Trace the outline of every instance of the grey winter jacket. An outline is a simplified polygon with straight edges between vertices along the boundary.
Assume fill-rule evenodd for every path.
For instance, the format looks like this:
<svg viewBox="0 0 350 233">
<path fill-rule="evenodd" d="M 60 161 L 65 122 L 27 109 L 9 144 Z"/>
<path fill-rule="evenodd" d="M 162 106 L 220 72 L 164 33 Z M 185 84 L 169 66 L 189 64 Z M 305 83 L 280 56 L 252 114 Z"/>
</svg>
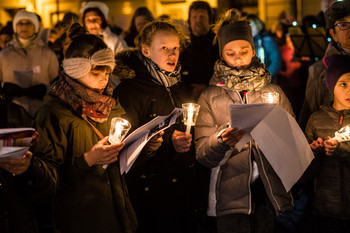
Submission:
<svg viewBox="0 0 350 233">
<path fill-rule="evenodd" d="M 252 177 L 252 154 L 257 164 L 259 173 L 265 188 L 267 194 L 277 214 L 286 210 L 292 208 L 292 197 L 284 188 L 281 181 L 256 144 L 252 141 L 245 145 L 240 152 L 236 148 L 232 148 L 218 141 L 217 136 L 218 132 L 230 121 L 230 117 L 228 105 L 232 103 L 244 103 L 239 93 L 235 90 L 224 87 L 216 86 L 219 80 L 214 73 L 209 86 L 202 94 L 199 99 L 198 103 L 201 107 L 195 129 L 195 135 L 196 157 L 199 162 L 205 166 L 212 169 L 210 192 L 215 195 L 210 195 L 208 215 L 220 216 L 237 213 L 251 214 L 252 208 L 250 184 Z M 248 92 L 245 97 L 245 103 L 262 103 L 261 94 L 265 92 L 278 92 L 281 96 L 280 101 L 280 105 L 291 114 L 293 113 L 290 103 L 280 87 L 274 84 L 268 84 L 260 90 Z M 219 168 L 219 172 L 215 173 L 215 168 Z M 217 184 L 213 183 L 217 178 Z"/>
<path fill-rule="evenodd" d="M 314 181 L 314 207 L 317 213 L 323 215 L 343 219 L 350 219 L 350 142 L 340 142 L 339 145 L 331 156 L 326 156 L 324 152 L 316 155 L 314 160 L 310 166 L 314 170 L 309 174 L 315 174 Z M 346 110 L 338 111 L 330 107 L 326 106 L 321 108 L 321 110 L 312 114 L 307 124 L 305 132 L 307 138 L 310 143 L 318 138 L 326 139 L 328 136 L 333 137 L 335 132 L 350 123 L 350 110 Z"/>
</svg>

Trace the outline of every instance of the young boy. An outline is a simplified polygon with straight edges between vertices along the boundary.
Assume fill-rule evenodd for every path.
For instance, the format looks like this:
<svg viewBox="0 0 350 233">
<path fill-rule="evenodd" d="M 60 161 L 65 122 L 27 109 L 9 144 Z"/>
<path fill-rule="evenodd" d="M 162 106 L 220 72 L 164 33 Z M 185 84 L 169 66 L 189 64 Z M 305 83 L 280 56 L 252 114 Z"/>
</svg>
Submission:
<svg viewBox="0 0 350 233">
<path fill-rule="evenodd" d="M 326 83 L 328 89 L 334 97 L 334 102 L 329 106 L 324 106 L 318 111 L 311 115 L 305 131 L 306 136 L 315 155 L 314 165 L 317 164 L 317 169 L 314 186 L 314 206 L 317 216 L 317 224 L 316 225 L 320 229 L 316 232 L 333 232 L 331 233 L 349 232 L 350 226 L 350 142 L 338 142 L 332 138 L 335 132 L 350 123 L 350 55 L 332 55 L 325 58 L 325 65 L 327 66 Z"/>
</svg>

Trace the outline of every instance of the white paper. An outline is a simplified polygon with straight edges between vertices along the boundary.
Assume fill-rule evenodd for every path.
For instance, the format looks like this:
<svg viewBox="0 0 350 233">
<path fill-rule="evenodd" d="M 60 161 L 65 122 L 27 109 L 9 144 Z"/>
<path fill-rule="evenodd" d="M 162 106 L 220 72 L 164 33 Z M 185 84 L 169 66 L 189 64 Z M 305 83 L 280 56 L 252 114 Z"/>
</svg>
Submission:
<svg viewBox="0 0 350 233">
<path fill-rule="evenodd" d="M 236 109 L 233 103 L 230 107 L 232 126 L 239 127 L 247 123 L 252 116 L 252 120 L 250 125 L 245 125 L 244 127 L 247 131 L 247 135 L 251 137 L 257 144 L 281 180 L 286 190 L 288 192 L 299 179 L 311 162 L 314 157 L 308 142 L 304 134 L 295 120 L 291 115 L 279 106 L 274 104 L 246 104 L 246 109 L 238 105 Z M 241 119 L 236 117 L 241 114 Z"/>
<path fill-rule="evenodd" d="M 29 134 L 31 134 L 35 132 L 35 128 L 2 128 L 4 129 L 0 129 L 0 160 L 4 158 L 21 159 L 25 153 L 30 147 L 32 139 L 32 137 L 19 137 L 16 142 L 16 140 L 12 140 L 6 139 L 6 136 L 10 136 L 10 138 L 12 134 L 18 134 L 21 132 L 25 132 L 29 131 L 33 132 Z M 23 135 L 28 135 L 27 133 Z"/>
<path fill-rule="evenodd" d="M 121 152 L 119 158 L 121 174 L 128 172 L 142 150 L 147 143 L 150 139 L 161 131 L 166 129 L 172 125 L 176 122 L 176 118 L 182 114 L 183 110 L 179 108 L 175 108 L 172 113 L 166 116 L 159 116 L 155 118 L 149 122 L 140 127 L 127 136 L 123 142 L 125 143 L 124 149 Z"/>
</svg>

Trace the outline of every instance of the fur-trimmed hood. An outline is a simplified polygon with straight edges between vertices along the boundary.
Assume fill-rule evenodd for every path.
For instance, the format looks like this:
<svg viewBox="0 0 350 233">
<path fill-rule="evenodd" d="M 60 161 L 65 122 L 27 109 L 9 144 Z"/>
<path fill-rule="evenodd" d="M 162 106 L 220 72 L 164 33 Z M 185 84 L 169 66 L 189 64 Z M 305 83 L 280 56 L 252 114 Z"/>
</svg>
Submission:
<svg viewBox="0 0 350 233">
<path fill-rule="evenodd" d="M 137 49 L 133 48 L 134 49 L 127 49 L 120 52 L 116 54 L 115 58 L 116 62 L 116 65 L 113 71 L 113 73 L 112 78 L 121 80 L 126 79 L 130 79 L 135 78 L 136 74 L 135 72 L 136 68 L 139 64 L 139 63 L 143 65 L 141 60 L 140 60 L 138 56 L 139 52 Z"/>
</svg>

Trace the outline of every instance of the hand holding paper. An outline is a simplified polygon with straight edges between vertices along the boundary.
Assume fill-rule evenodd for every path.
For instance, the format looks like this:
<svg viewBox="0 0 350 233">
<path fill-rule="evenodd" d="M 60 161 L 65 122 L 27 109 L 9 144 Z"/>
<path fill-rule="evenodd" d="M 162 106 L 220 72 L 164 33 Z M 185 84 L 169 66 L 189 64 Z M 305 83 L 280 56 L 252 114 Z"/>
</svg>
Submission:
<svg viewBox="0 0 350 233">
<path fill-rule="evenodd" d="M 221 137 L 224 143 L 231 147 L 234 147 L 242 138 L 245 134 L 246 133 L 244 129 L 240 130 L 238 128 L 234 127 L 235 128 L 227 128 L 225 132 L 223 133 L 222 133 Z"/>
<path fill-rule="evenodd" d="M 229 106 L 231 115 L 231 124 L 246 130 L 246 134 L 236 146 L 236 149 L 240 143 L 241 147 L 250 140 L 255 140 L 255 141 L 281 180 L 286 190 L 289 191 L 291 188 L 299 179 L 311 162 L 314 157 L 309 144 L 306 139 L 304 134 L 293 117 L 287 112 L 279 106 L 275 104 L 263 104 L 232 104 Z"/>
</svg>

